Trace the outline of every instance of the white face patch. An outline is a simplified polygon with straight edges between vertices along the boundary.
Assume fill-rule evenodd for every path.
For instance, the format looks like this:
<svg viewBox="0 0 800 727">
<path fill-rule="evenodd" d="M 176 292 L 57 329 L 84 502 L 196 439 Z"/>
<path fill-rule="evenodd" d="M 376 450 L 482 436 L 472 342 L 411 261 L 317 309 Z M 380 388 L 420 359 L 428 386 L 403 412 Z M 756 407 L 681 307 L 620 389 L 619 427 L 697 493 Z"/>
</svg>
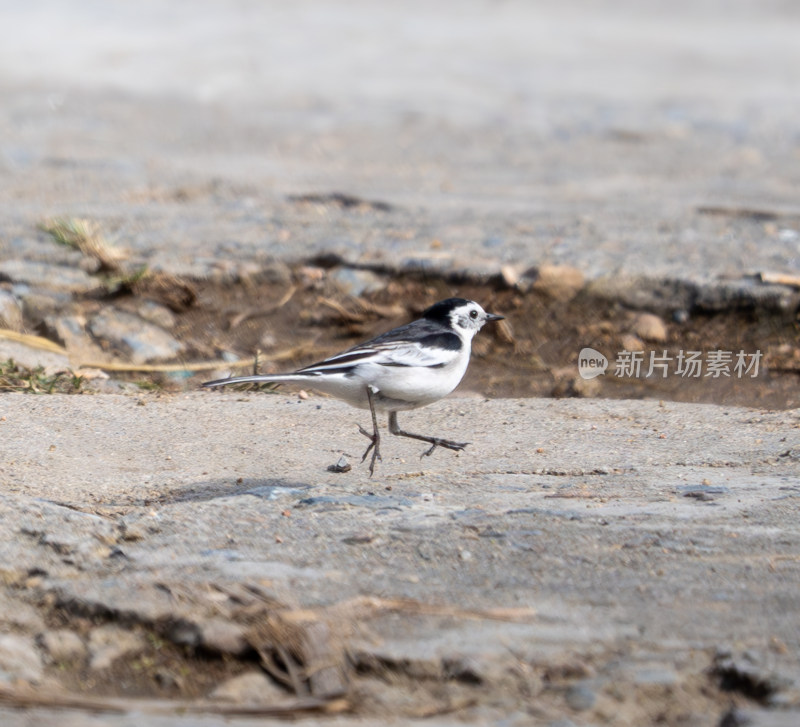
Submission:
<svg viewBox="0 0 800 727">
<path fill-rule="evenodd" d="M 452 311 L 450 318 L 453 328 L 457 328 L 470 333 L 474 335 L 483 325 L 486 320 L 486 314 L 478 304 L 473 302 Z"/>
</svg>

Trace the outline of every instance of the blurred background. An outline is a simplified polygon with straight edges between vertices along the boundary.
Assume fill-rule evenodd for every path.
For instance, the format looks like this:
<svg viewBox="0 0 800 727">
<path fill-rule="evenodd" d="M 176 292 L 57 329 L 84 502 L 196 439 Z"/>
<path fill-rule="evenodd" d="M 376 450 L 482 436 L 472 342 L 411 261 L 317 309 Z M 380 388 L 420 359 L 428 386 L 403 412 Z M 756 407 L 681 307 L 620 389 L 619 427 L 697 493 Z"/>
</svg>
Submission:
<svg viewBox="0 0 800 727">
<path fill-rule="evenodd" d="M 0 301 L 0 387 L 62 390 L 187 387 L 226 370 L 280 369 L 306 362 L 409 319 L 438 298 L 464 294 L 507 316 L 509 325 L 479 340 L 465 390 L 498 396 L 645 396 L 775 407 L 799 406 L 800 174 L 800 6 L 790 0 L 673 2 L 481 1 L 437 3 L 139 1 L 1 2 L 4 41 L 0 47 Z M 679 372 L 679 353 L 731 353 L 727 375 L 688 377 Z M 610 361 L 605 375 L 587 379 L 579 374 L 578 355 L 589 346 Z M 639 351 L 645 364 L 640 374 L 615 369 L 620 353 Z M 760 370 L 737 376 L 735 357 L 759 352 Z M 669 358 L 668 376 L 646 375 L 651 354 Z"/>
</svg>

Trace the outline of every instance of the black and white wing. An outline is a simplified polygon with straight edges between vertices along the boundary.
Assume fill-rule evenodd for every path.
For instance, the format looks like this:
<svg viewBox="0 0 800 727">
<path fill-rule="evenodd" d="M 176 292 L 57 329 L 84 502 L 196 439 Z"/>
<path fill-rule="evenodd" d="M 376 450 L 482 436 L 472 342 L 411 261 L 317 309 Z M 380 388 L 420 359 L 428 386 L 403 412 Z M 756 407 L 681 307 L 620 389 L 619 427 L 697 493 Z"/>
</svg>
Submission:
<svg viewBox="0 0 800 727">
<path fill-rule="evenodd" d="M 440 368 L 445 366 L 459 356 L 464 344 L 456 334 L 424 321 L 416 321 L 405 326 L 394 329 L 371 340 L 299 370 L 301 374 L 348 373 L 358 365 L 370 364 L 383 366 Z"/>
</svg>

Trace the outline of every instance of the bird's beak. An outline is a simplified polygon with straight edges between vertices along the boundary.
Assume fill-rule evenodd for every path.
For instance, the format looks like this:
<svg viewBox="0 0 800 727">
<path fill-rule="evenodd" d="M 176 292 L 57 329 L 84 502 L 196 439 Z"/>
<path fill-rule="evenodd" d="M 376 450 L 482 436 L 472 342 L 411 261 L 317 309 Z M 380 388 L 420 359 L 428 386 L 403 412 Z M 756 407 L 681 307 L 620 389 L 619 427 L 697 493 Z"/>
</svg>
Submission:
<svg viewBox="0 0 800 727">
<path fill-rule="evenodd" d="M 486 313 L 486 320 L 488 321 L 492 321 L 503 320 L 505 317 L 501 315 L 490 313 Z"/>
</svg>

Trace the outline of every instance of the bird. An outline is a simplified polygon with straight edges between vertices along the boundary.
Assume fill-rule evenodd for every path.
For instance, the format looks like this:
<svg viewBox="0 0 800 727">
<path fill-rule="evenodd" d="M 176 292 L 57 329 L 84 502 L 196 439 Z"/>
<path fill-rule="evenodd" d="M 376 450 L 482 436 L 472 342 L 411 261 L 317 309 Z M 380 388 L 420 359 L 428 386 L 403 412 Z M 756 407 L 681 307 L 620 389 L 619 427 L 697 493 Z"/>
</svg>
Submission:
<svg viewBox="0 0 800 727">
<path fill-rule="evenodd" d="M 421 456 L 430 456 L 438 446 L 459 452 L 469 444 L 402 430 L 398 423 L 398 412 L 416 409 L 431 404 L 452 392 L 463 378 L 470 360 L 472 339 L 487 322 L 502 320 L 504 316 L 487 312 L 475 301 L 453 297 L 435 303 L 425 310 L 419 319 L 393 329 L 318 362 L 288 373 L 260 374 L 232 377 L 205 382 L 201 386 L 208 388 L 249 383 L 299 384 L 332 396 L 371 413 L 372 433 L 359 424 L 359 431 L 371 441 L 361 460 L 362 464 L 372 452 L 369 467 L 370 477 L 374 474 L 376 461 L 381 460 L 380 445 L 381 441 L 376 412 L 388 413 L 388 429 L 391 434 L 422 441 L 431 445 Z"/>
</svg>

